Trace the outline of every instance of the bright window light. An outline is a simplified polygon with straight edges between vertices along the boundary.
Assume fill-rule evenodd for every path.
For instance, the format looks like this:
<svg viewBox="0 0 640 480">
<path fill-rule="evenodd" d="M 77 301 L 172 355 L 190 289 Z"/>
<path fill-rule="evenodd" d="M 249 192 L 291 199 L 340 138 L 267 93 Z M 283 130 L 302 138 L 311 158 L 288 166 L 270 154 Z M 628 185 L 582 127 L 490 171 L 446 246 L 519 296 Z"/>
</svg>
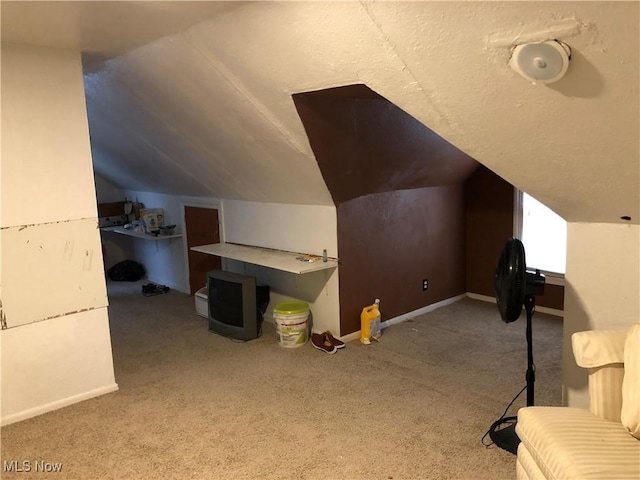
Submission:
<svg viewBox="0 0 640 480">
<path fill-rule="evenodd" d="M 566 266 L 566 221 L 534 198 L 523 192 L 522 197 L 522 234 L 521 239 L 525 247 L 526 263 L 528 268 L 533 268 L 555 273 L 564 274 Z"/>
</svg>

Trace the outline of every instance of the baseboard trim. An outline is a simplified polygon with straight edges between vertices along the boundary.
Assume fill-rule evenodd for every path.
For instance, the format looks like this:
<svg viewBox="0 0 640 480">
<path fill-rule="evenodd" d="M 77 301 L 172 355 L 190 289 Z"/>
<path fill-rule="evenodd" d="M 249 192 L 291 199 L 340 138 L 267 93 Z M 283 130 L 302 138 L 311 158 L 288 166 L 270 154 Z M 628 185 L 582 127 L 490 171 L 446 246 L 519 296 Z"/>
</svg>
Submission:
<svg viewBox="0 0 640 480">
<path fill-rule="evenodd" d="M 356 340 L 360 338 L 360 330 L 357 331 L 343 336 L 338 337 L 344 342 L 350 342 Z"/>
<path fill-rule="evenodd" d="M 440 308 L 453 304 L 466 297 L 465 293 L 457 296 L 437 302 L 405 314 L 387 320 L 381 323 L 382 330 L 389 327 L 389 326 L 405 321 L 410 318 L 431 312 Z"/>
<path fill-rule="evenodd" d="M 20 412 L 3 417 L 0 421 L 0 425 L 4 426 L 24 420 L 80 402 L 86 400 L 119 390 L 118 384 L 114 383 L 113 384 L 59 400 Z"/>
<path fill-rule="evenodd" d="M 394 324 L 400 323 L 414 317 L 431 312 L 445 306 L 450 305 L 466 297 L 466 293 L 425 306 L 418 309 L 381 322 L 381 327 L 383 330 Z M 360 330 L 340 337 L 340 339 L 345 342 L 349 342 L 360 338 Z"/>
<path fill-rule="evenodd" d="M 562 310 L 535 305 L 535 311 L 560 317 L 564 317 L 564 311 Z M 475 293 L 467 292 L 466 296 L 471 299 L 483 301 L 496 304 L 497 302 L 495 298 L 496 297 L 492 297 Z"/>
</svg>

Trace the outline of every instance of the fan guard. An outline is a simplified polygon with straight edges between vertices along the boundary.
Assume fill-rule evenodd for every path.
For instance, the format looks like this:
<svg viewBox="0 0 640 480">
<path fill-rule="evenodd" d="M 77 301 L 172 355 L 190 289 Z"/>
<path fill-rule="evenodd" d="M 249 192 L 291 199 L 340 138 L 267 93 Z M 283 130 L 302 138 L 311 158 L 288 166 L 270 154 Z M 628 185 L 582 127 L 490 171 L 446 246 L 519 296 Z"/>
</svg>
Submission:
<svg viewBox="0 0 640 480">
<path fill-rule="evenodd" d="M 518 319 L 524 305 L 527 315 L 526 337 L 527 343 L 527 359 L 526 386 L 511 402 L 502 417 L 492 424 L 488 432 L 489 436 L 497 446 L 516 455 L 520 441 L 515 432 L 517 417 L 513 416 L 505 417 L 506 413 L 515 400 L 526 388 L 527 394 L 527 406 L 532 406 L 534 401 L 535 366 L 533 360 L 532 337 L 532 319 L 535 308 L 535 296 L 544 293 L 545 278 L 539 270 L 527 271 L 524 245 L 517 238 L 512 238 L 507 241 L 499 258 L 495 276 L 495 290 L 497 303 L 501 318 L 506 323 L 510 323 Z"/>
<path fill-rule="evenodd" d="M 526 283 L 526 268 L 525 251 L 522 242 L 517 239 L 513 238 L 508 240 L 501 254 L 496 270 L 495 281 L 495 290 L 498 307 L 501 317 L 505 323 L 510 323 L 518 319 L 521 313 L 525 297 Z"/>
</svg>

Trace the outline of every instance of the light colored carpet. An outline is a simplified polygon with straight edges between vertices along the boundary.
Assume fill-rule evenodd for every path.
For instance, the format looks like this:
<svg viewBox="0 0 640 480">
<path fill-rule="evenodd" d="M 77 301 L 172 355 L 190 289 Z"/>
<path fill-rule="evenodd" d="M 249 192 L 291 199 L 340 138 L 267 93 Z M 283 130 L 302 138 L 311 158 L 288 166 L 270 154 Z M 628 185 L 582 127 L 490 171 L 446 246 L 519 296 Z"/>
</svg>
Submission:
<svg viewBox="0 0 640 480">
<path fill-rule="evenodd" d="M 109 283 L 111 330 L 116 378 L 120 391 L 2 428 L 2 460 L 63 462 L 62 474 L 4 473 L 1 478 L 150 479 L 515 479 L 515 456 L 495 447 L 485 448 L 480 438 L 525 383 L 526 358 L 525 317 L 507 326 L 499 319 L 497 306 L 467 299 L 386 329 L 381 342 L 365 346 L 356 341 L 331 356 L 310 346 L 287 350 L 276 343 L 274 326 L 265 324 L 263 337 L 243 344 L 207 332 L 207 321 L 195 313 L 194 298 L 177 292 L 151 297 L 142 297 L 139 283 Z M 536 405 L 560 405 L 561 319 L 537 313 L 534 319 L 534 344 L 537 368 Z M 513 415 L 526 402 L 522 397 L 512 408 Z"/>
</svg>

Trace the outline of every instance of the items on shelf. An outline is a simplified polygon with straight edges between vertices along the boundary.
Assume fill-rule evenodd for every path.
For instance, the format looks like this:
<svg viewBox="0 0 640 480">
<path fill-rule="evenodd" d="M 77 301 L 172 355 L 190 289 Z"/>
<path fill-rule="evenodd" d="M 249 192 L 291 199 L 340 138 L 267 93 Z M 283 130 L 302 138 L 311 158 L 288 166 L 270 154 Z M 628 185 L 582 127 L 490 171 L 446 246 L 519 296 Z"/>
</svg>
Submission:
<svg viewBox="0 0 640 480">
<path fill-rule="evenodd" d="M 305 262 L 312 263 L 321 260 L 322 257 L 320 257 L 316 255 L 307 254 L 300 256 L 296 257 L 297 260 Z"/>
<path fill-rule="evenodd" d="M 231 259 L 297 274 L 303 274 L 328 269 L 332 269 L 338 267 L 338 259 L 334 258 L 328 258 L 326 263 L 322 261 L 308 262 L 301 261 L 297 258 L 305 255 L 304 254 L 253 246 L 233 244 L 234 243 L 218 243 L 190 247 L 190 250 Z"/>
<path fill-rule="evenodd" d="M 143 225 L 145 233 L 157 233 L 164 224 L 164 210 L 161 208 L 152 208 L 148 209 L 140 209 L 141 223 Z"/>
</svg>

